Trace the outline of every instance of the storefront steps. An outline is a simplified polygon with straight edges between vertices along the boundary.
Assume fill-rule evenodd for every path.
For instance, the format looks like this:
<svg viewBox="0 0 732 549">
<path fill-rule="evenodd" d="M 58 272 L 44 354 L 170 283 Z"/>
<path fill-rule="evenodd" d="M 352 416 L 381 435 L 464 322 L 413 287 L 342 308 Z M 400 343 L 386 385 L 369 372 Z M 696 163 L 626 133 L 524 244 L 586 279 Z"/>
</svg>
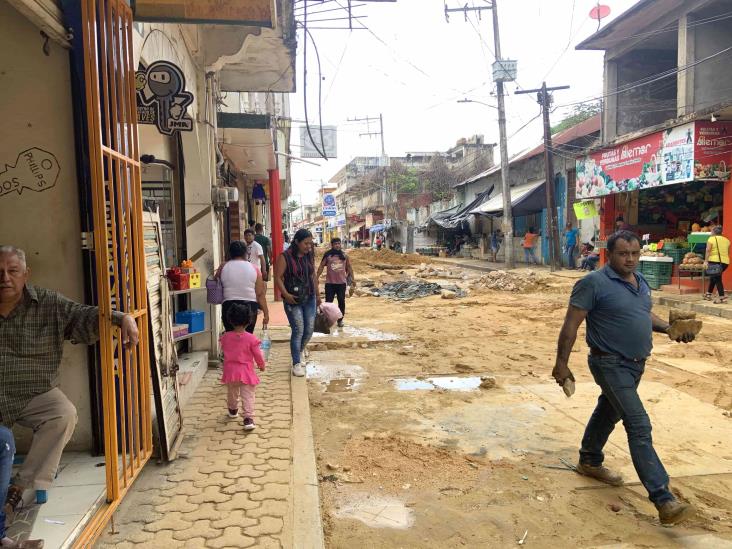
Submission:
<svg viewBox="0 0 732 549">
<path fill-rule="evenodd" d="M 106 490 L 104 456 L 96 457 L 82 452 L 63 452 L 57 477 L 49 490 L 47 503 L 41 505 L 35 504 L 32 499 L 19 511 L 8 530 L 8 536 L 14 539 L 45 539 L 46 547 L 55 548 L 69 547 L 82 531 L 97 509 L 104 502 Z"/>
<path fill-rule="evenodd" d="M 653 292 L 652 299 L 654 304 L 685 310 L 693 311 L 699 313 L 728 319 L 732 319 L 732 306 L 725 304 L 714 304 L 708 301 L 704 301 L 699 293 L 695 294 L 678 295 L 678 287 L 675 287 L 675 296 L 665 292 Z"/>
<path fill-rule="evenodd" d="M 196 351 L 188 353 L 181 353 L 179 356 L 179 369 L 178 373 L 179 387 L 179 396 L 181 408 L 185 410 L 186 405 L 200 384 L 209 366 L 209 355 L 208 351 Z"/>
</svg>

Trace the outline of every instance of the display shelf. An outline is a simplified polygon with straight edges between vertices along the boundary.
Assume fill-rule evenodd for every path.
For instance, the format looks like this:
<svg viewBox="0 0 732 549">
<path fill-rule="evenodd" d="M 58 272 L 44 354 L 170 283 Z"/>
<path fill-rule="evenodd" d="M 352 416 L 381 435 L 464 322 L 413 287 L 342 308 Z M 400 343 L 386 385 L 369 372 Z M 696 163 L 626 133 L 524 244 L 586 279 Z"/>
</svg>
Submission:
<svg viewBox="0 0 732 549">
<path fill-rule="evenodd" d="M 187 334 L 173 339 L 174 343 L 175 343 L 186 340 L 198 335 L 203 334 L 211 333 L 211 329 L 207 329 L 205 330 L 199 331 Z"/>
<path fill-rule="evenodd" d="M 206 288 L 204 287 L 200 287 L 198 288 L 191 288 L 184 290 L 170 291 L 169 294 L 172 298 L 174 296 L 188 294 L 193 292 L 202 290 L 206 290 Z"/>
<path fill-rule="evenodd" d="M 667 263 L 671 263 L 674 261 L 672 257 L 664 256 L 641 256 L 640 261 L 654 262 Z"/>
</svg>

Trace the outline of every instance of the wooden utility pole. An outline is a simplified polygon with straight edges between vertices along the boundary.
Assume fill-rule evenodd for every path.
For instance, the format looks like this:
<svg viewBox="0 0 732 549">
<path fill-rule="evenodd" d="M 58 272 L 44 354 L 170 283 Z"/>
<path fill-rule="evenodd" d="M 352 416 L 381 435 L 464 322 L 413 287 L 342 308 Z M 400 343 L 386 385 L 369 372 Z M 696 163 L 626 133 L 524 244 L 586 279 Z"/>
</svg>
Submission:
<svg viewBox="0 0 732 549">
<path fill-rule="evenodd" d="M 545 81 L 540 89 L 515 91 L 516 94 L 537 93 L 537 99 L 542 108 L 543 113 L 544 133 L 545 165 L 545 183 L 547 207 L 547 230 L 549 241 L 550 269 L 554 271 L 560 269 L 562 264 L 561 257 L 559 231 L 556 206 L 552 142 L 549 112 L 552 100 L 549 91 L 568 89 L 568 86 L 547 87 Z"/>
<path fill-rule="evenodd" d="M 503 228 L 505 263 L 507 269 L 513 269 L 515 265 L 513 242 L 513 224 L 511 196 L 509 177 L 509 165 L 506 130 L 506 118 L 504 92 L 504 79 L 494 79 L 497 87 L 499 138 L 501 161 L 501 172 L 503 207 Z M 467 22 L 468 12 L 474 11 L 480 14 L 484 10 L 492 10 L 494 44 L 496 63 L 501 64 L 502 59 L 497 8 L 497 0 L 492 0 L 488 6 L 476 6 L 468 7 L 467 2 L 463 8 L 449 8 L 445 4 L 445 16 L 449 23 L 449 12 L 463 12 Z"/>
</svg>

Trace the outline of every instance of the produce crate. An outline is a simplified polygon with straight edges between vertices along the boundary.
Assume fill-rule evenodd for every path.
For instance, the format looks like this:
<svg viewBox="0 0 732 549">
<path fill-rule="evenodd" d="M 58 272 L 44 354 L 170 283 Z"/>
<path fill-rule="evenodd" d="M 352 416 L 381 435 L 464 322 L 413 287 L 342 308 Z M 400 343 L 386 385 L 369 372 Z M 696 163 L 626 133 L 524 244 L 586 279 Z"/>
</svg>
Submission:
<svg viewBox="0 0 732 549">
<path fill-rule="evenodd" d="M 645 275 L 654 275 L 660 277 L 671 277 L 673 268 L 673 262 L 656 262 L 640 261 L 640 271 Z"/>
<path fill-rule="evenodd" d="M 644 274 L 643 275 L 650 288 L 657 291 L 660 287 L 662 285 L 670 283 L 670 277 L 668 281 L 659 279 L 656 275 Z"/>
<path fill-rule="evenodd" d="M 683 261 L 684 257 L 688 252 L 688 248 L 684 248 L 668 249 L 665 245 L 663 249 L 666 256 L 673 258 L 673 264 L 679 264 Z"/>
</svg>

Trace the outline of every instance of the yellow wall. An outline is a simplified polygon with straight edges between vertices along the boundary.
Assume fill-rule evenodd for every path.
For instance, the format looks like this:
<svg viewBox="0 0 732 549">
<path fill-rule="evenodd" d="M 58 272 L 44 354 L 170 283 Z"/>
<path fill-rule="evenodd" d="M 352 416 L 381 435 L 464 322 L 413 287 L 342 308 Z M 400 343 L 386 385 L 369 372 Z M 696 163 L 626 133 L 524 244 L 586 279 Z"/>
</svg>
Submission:
<svg viewBox="0 0 732 549">
<path fill-rule="evenodd" d="M 51 53 L 46 57 L 42 49 L 44 41 L 36 27 L 3 1 L 0 6 L 0 72 L 3 80 L 0 89 L 0 119 L 3 129 L 0 133 L 0 170 L 15 164 L 19 153 L 35 147 L 55 155 L 60 169 L 55 185 L 40 192 L 29 189 L 0 195 L 0 243 L 19 246 L 27 252 L 33 284 L 57 290 L 72 299 L 83 301 L 84 278 L 82 272 L 82 254 L 80 246 L 80 223 L 68 52 L 53 42 L 47 43 Z M 67 344 L 64 350 L 60 378 L 61 388 L 78 408 L 79 422 L 69 448 L 82 449 L 91 447 L 90 401 L 86 346 Z M 19 428 L 16 432 L 21 448 L 29 439 L 27 430 Z M 0 180 L 8 180 L 9 171 L 5 171 Z"/>
</svg>

